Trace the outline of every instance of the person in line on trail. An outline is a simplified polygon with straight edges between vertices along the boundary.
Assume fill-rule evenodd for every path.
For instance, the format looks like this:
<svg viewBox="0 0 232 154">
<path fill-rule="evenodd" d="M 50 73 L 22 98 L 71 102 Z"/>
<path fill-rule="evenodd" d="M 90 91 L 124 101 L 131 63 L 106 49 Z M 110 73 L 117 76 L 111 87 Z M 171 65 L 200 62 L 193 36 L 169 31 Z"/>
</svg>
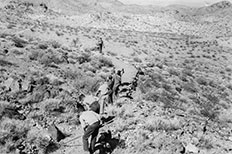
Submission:
<svg viewBox="0 0 232 154">
<path fill-rule="evenodd" d="M 31 77 L 27 91 L 27 92 L 32 94 L 36 86 L 36 81 L 32 78 L 34 77 Z"/>
<path fill-rule="evenodd" d="M 99 100 L 99 98 L 93 95 L 87 95 L 83 98 L 83 102 L 82 103 L 85 109 L 86 110 L 90 110 L 90 105 L 94 102 Z"/>
<path fill-rule="evenodd" d="M 114 77 L 113 81 L 114 79 L 114 85 L 113 89 L 114 97 L 117 97 L 119 92 L 119 88 L 121 84 L 121 78 L 124 72 L 124 69 L 120 70 L 119 70 L 115 73 Z"/>
<path fill-rule="evenodd" d="M 113 93 L 114 81 L 112 75 L 110 75 L 107 80 L 108 86 L 108 104 L 113 104 Z"/>
<path fill-rule="evenodd" d="M 22 91 L 22 79 L 20 79 L 22 78 L 18 79 L 19 90 Z"/>
<path fill-rule="evenodd" d="M 68 53 L 63 53 L 62 56 L 63 61 L 68 64 L 69 64 L 68 55 Z"/>
<path fill-rule="evenodd" d="M 82 127 L 84 131 L 84 135 L 82 137 L 83 144 L 83 148 L 86 154 L 89 153 L 91 154 L 94 153 L 95 149 L 96 140 L 98 135 L 99 129 L 101 126 L 101 120 L 100 115 L 93 111 L 89 110 L 90 111 L 85 111 L 80 114 L 80 118 L 79 119 Z M 91 140 L 89 144 L 89 141 L 89 137 L 91 137 Z"/>
<path fill-rule="evenodd" d="M 134 77 L 132 82 L 131 85 L 131 91 L 136 91 L 136 89 L 138 85 L 138 76 L 137 76 L 135 77 Z"/>
<path fill-rule="evenodd" d="M 102 38 L 99 38 L 98 42 L 97 43 L 98 49 L 99 47 L 99 52 L 102 54 L 103 53 L 102 50 L 104 46 L 104 44 Z"/>
<path fill-rule="evenodd" d="M 104 111 L 106 103 L 108 100 L 108 93 L 110 92 L 108 87 L 108 83 L 106 80 L 99 88 L 96 94 L 96 95 L 99 99 L 100 109 L 100 115 L 104 114 Z"/>
</svg>

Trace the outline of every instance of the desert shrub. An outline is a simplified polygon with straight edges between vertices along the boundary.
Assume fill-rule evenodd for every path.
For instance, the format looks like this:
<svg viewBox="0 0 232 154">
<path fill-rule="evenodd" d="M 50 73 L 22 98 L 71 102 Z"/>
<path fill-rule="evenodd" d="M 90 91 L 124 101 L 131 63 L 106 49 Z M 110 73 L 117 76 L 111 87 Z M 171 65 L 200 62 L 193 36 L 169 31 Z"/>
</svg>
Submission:
<svg viewBox="0 0 232 154">
<path fill-rule="evenodd" d="M 117 56 L 117 53 L 116 53 L 109 51 L 108 52 L 109 55 L 114 57 Z"/>
<path fill-rule="evenodd" d="M 196 80 L 197 83 L 201 85 L 207 86 L 208 84 L 208 80 L 206 78 L 202 77 L 198 77 Z"/>
<path fill-rule="evenodd" d="M 48 49 L 48 44 L 45 42 L 38 44 L 38 48 L 44 50 Z"/>
<path fill-rule="evenodd" d="M 19 50 L 20 49 L 15 48 L 12 48 L 10 52 L 16 55 L 22 55 L 24 53 Z"/>
<path fill-rule="evenodd" d="M 173 68 L 169 68 L 171 69 L 168 69 L 169 74 L 171 75 L 178 76 L 180 75 L 180 72 L 177 70 Z"/>
<path fill-rule="evenodd" d="M 53 114 L 51 113 L 56 111 L 58 111 L 56 112 L 62 113 L 63 110 L 59 107 L 62 107 L 59 105 L 60 101 L 55 99 L 48 99 L 40 103 L 43 111 L 47 114 Z"/>
<path fill-rule="evenodd" d="M 166 132 L 179 129 L 181 127 L 180 122 L 180 121 L 176 119 L 168 120 L 161 117 L 160 118 L 154 117 L 149 117 L 151 118 L 147 118 L 144 125 L 144 128 L 150 131 L 151 132 L 157 131 L 161 131 L 165 130 Z"/>
<path fill-rule="evenodd" d="M 0 38 L 5 38 L 11 34 L 4 33 L 4 32 L 0 34 Z"/>
<path fill-rule="evenodd" d="M 51 41 L 51 46 L 56 49 L 61 47 L 62 46 L 59 42 L 55 41 Z"/>
<path fill-rule="evenodd" d="M 209 81 L 208 85 L 214 88 L 215 88 L 219 85 L 214 81 L 212 80 L 210 81 Z"/>
<path fill-rule="evenodd" d="M 68 78 L 73 80 L 73 86 L 79 91 L 84 91 L 88 93 L 95 92 L 97 90 L 98 86 L 99 83 L 103 81 L 102 78 L 94 76 L 90 76 L 85 72 L 79 69 L 75 70 L 67 70 L 63 72 L 65 72 L 64 75 L 65 78 Z"/>
<path fill-rule="evenodd" d="M 0 121 L 4 115 L 5 109 L 9 104 L 8 102 L 2 102 L 1 100 L 0 105 Z"/>
<path fill-rule="evenodd" d="M 95 56 L 97 57 L 93 57 L 91 61 L 91 65 L 97 69 L 101 69 L 103 67 L 112 67 L 113 65 L 112 61 L 109 59 L 105 57 L 101 56 Z"/>
<path fill-rule="evenodd" d="M 210 105 L 210 103 L 206 103 L 206 104 L 201 105 L 200 114 L 205 117 L 209 118 L 211 120 L 215 120 L 218 116 L 220 112 L 217 110 L 216 110 L 214 106 Z"/>
<path fill-rule="evenodd" d="M 13 37 L 12 40 L 14 43 L 16 47 L 20 48 L 24 48 L 28 42 L 22 39 L 17 37 Z"/>
<path fill-rule="evenodd" d="M 82 53 L 78 58 L 78 59 L 79 64 L 83 64 L 84 63 L 92 61 L 91 60 L 91 55 L 87 53 Z"/>
<path fill-rule="evenodd" d="M 57 31 L 55 32 L 57 36 L 63 36 L 65 34 L 62 32 Z"/>
<path fill-rule="evenodd" d="M 195 93 L 199 91 L 198 90 L 195 84 L 191 82 L 187 82 L 189 83 L 184 83 L 182 86 L 182 88 L 186 91 L 191 93 Z"/>
<path fill-rule="evenodd" d="M 14 64 L 10 62 L 3 59 L 0 59 L 0 66 L 6 67 L 4 66 L 10 66 L 14 65 Z"/>
<path fill-rule="evenodd" d="M 3 120 L 0 125 L 0 144 L 1 146 L 5 146 L 7 148 L 7 152 L 12 152 L 16 150 L 16 148 L 20 141 L 21 141 L 26 138 L 26 136 L 29 130 L 29 126 L 25 123 L 19 120 L 14 120 L 6 118 L 6 119 Z"/>
<path fill-rule="evenodd" d="M 176 108 L 177 106 L 178 105 L 174 102 L 176 101 L 175 94 L 167 92 L 168 91 L 162 91 L 160 98 L 159 96 L 159 101 L 163 103 L 164 106 L 162 107 L 167 108 Z"/>
<path fill-rule="evenodd" d="M 139 81 L 139 88 L 143 94 L 147 93 L 149 91 L 154 88 L 160 88 L 161 86 L 161 84 L 155 80 L 149 79 L 150 78 L 146 79 L 144 80 L 146 81 Z"/>
<path fill-rule="evenodd" d="M 97 69 L 96 71 L 96 68 L 89 63 L 86 63 L 82 64 L 82 69 L 86 71 L 86 72 L 89 71 L 93 73 L 96 73 Z"/>
<path fill-rule="evenodd" d="M 47 136 L 49 136 L 46 132 L 38 131 L 37 131 L 33 130 L 35 131 L 31 131 L 28 133 L 28 137 L 26 141 L 28 143 L 26 148 L 25 148 L 24 152 L 26 152 L 26 153 L 33 150 L 38 152 L 36 153 L 47 154 L 51 153 L 55 151 L 60 147 L 57 142 L 56 142 L 49 137 Z"/>
<path fill-rule="evenodd" d="M 79 90 L 84 91 L 86 93 L 90 93 L 88 94 L 96 92 L 99 86 L 99 83 L 102 82 L 102 79 L 97 77 L 91 77 L 86 75 L 82 75 L 75 79 L 74 83 L 74 87 Z"/>
<path fill-rule="evenodd" d="M 230 108 L 222 110 L 219 115 L 219 120 L 222 122 L 228 123 L 232 123 L 232 118 L 231 120 L 232 112 L 232 107 L 230 107 Z"/>
<path fill-rule="evenodd" d="M 63 76 L 64 78 L 73 80 L 77 78 L 78 76 L 82 76 L 82 75 L 84 72 L 82 70 L 78 69 L 74 70 L 66 69 L 64 70 L 63 71 Z"/>
<path fill-rule="evenodd" d="M 199 140 L 199 147 L 201 148 L 212 149 L 213 148 L 213 144 L 212 139 L 208 136 L 202 136 Z"/>
<path fill-rule="evenodd" d="M 160 96 L 160 95 L 153 90 L 148 92 L 147 92 L 145 96 L 144 94 L 144 98 L 145 100 L 154 102 L 158 101 L 158 100 Z"/>
<path fill-rule="evenodd" d="M 112 62 L 110 59 L 103 56 L 100 56 L 99 59 L 100 64 L 101 62 L 102 67 L 113 67 L 113 63 Z"/>
<path fill-rule="evenodd" d="M 46 53 L 48 54 L 44 54 L 39 60 L 40 63 L 46 66 L 47 66 L 52 63 L 59 64 L 63 62 L 58 56 L 53 53 Z"/>
<path fill-rule="evenodd" d="M 162 83 L 162 88 L 163 88 L 167 91 L 171 92 L 172 90 L 172 86 L 167 83 Z"/>
<path fill-rule="evenodd" d="M 34 52 L 33 50 L 29 56 L 29 59 L 32 60 L 37 60 L 41 58 L 44 54 L 41 50 L 35 50 Z"/>
<path fill-rule="evenodd" d="M 142 60 L 140 58 L 136 57 L 134 57 L 133 60 L 138 63 L 142 63 Z"/>
<path fill-rule="evenodd" d="M 212 120 L 216 119 L 218 116 L 220 112 L 219 101 L 220 101 L 218 97 L 210 93 L 211 94 L 205 93 L 202 95 L 207 99 L 201 99 L 200 110 L 201 115 L 202 115 Z"/>
<path fill-rule="evenodd" d="M 185 75 L 192 77 L 194 77 L 192 70 L 190 68 L 186 68 L 182 70 L 182 74 Z"/>
</svg>

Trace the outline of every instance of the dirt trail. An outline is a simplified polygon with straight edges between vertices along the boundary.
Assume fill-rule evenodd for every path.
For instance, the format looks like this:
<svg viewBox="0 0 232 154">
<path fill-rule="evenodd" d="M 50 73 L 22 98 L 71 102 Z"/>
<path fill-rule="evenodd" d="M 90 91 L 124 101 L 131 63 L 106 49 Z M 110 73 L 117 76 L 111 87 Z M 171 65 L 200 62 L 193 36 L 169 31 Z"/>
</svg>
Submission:
<svg viewBox="0 0 232 154">
<path fill-rule="evenodd" d="M 78 128 L 73 128 L 71 131 L 66 129 L 70 129 L 64 126 L 63 126 L 58 127 L 65 132 L 68 132 L 72 135 L 61 141 L 61 144 L 63 146 L 52 154 L 80 154 L 84 152 L 82 146 L 82 139 L 83 131 L 81 128 L 81 126 L 76 127 Z M 135 76 L 137 72 L 136 68 L 130 64 L 118 59 L 114 57 L 107 57 L 111 59 L 116 69 L 116 70 L 124 68 L 125 72 L 122 77 L 122 82 L 130 82 Z M 102 129 L 101 128 L 99 132 L 101 132 Z"/>
<path fill-rule="evenodd" d="M 122 82 L 131 82 L 133 78 L 133 76 L 134 78 L 137 72 L 136 68 L 130 64 L 122 61 L 113 57 L 111 59 L 116 69 L 117 70 L 124 69 L 125 72 L 122 77 Z"/>
</svg>

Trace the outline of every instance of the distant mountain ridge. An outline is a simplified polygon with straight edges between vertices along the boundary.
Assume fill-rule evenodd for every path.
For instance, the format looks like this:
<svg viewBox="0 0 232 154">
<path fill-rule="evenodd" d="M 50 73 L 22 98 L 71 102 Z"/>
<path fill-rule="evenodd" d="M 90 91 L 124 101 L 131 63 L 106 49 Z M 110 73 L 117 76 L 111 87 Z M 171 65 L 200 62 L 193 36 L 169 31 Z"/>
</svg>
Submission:
<svg viewBox="0 0 232 154">
<path fill-rule="evenodd" d="M 212 13 L 225 9 L 232 8 L 232 3 L 228 1 L 222 1 L 211 5 L 206 7 L 196 8 L 192 8 L 187 6 L 179 5 L 172 5 L 165 7 L 160 7 L 151 5 L 147 6 L 135 5 L 126 5 L 121 2 L 117 0 L 35 0 L 14 0 L 12 1 L 19 1 L 32 3 L 36 5 L 43 3 L 45 4 L 51 9 L 68 14 L 85 13 L 98 11 L 97 12 L 105 11 L 114 12 L 122 12 L 138 14 L 151 14 L 158 11 L 178 10 L 183 11 L 189 14 L 189 10 L 193 11 L 195 15 L 196 14 L 203 14 Z M 0 3 L 9 3 L 9 2 L 13 0 L 2 0 L 1 1 Z"/>
</svg>

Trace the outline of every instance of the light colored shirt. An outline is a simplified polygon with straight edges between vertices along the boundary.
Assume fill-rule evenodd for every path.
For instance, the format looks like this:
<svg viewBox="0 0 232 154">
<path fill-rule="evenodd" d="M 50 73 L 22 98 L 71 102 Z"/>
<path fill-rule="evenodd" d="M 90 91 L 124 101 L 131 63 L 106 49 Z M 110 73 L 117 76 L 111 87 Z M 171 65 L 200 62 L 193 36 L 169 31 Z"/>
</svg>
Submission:
<svg viewBox="0 0 232 154">
<path fill-rule="evenodd" d="M 106 82 L 100 86 L 98 90 L 100 93 L 99 92 L 100 96 L 105 95 L 108 91 L 108 83 Z"/>
<path fill-rule="evenodd" d="M 89 107 L 93 102 L 98 101 L 98 97 L 96 97 L 92 95 L 89 95 L 85 97 L 83 103 L 87 108 L 88 110 L 89 108 Z"/>
<path fill-rule="evenodd" d="M 100 121 L 100 115 L 92 111 L 86 111 L 81 114 L 79 119 L 82 127 L 84 129 L 86 126 L 94 124 L 96 122 Z"/>
</svg>

